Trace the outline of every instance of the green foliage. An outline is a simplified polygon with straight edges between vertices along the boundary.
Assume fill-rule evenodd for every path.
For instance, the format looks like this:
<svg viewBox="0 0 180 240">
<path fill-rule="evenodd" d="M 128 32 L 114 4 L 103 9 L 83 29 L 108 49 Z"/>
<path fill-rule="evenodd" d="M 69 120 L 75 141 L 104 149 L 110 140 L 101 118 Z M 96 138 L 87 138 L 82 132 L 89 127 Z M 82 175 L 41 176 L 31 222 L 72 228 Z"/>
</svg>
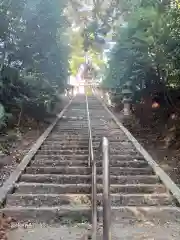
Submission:
<svg viewBox="0 0 180 240">
<path fill-rule="evenodd" d="M 9 113 L 14 113 L 14 109 L 18 109 L 31 116 L 32 117 L 44 118 L 44 114 L 50 111 L 56 101 L 57 101 L 58 93 L 64 89 L 68 75 L 69 62 L 68 64 L 69 50 L 68 43 L 65 41 L 64 34 L 67 28 L 66 19 L 62 14 L 65 7 L 66 1 L 52 0 L 45 1 L 41 0 L 37 1 L 27 0 L 20 0 L 18 1 L 4 1 L 0 3 L 0 104 L 0 124 L 6 122 L 9 117 Z"/>
<path fill-rule="evenodd" d="M 76 76 L 78 72 L 80 65 L 84 63 L 85 61 L 85 53 L 83 43 L 84 40 L 81 34 L 81 32 L 71 32 L 70 36 L 71 36 L 70 42 L 71 44 L 71 57 L 69 61 L 70 63 L 70 70 L 72 75 Z M 100 54 L 93 49 L 91 48 L 89 48 L 88 53 L 88 57 L 90 58 L 94 65 L 98 66 L 99 68 L 103 66 L 104 62 L 101 60 L 100 55 Z"/>
<path fill-rule="evenodd" d="M 180 10 L 176 8 L 169 8 L 165 3 L 154 0 L 150 1 L 139 1 L 136 6 L 129 9 L 129 14 L 126 16 L 127 26 L 122 26 L 118 28 L 117 43 L 112 53 L 111 58 L 108 64 L 109 66 L 106 73 L 106 76 L 103 82 L 103 86 L 114 87 L 122 87 L 126 81 L 131 81 L 135 90 L 146 88 L 150 92 L 152 91 L 151 86 L 152 86 L 156 89 L 160 85 L 171 85 L 179 87 L 180 83 L 180 66 L 179 62 L 180 56 L 179 46 L 180 38 Z"/>
</svg>

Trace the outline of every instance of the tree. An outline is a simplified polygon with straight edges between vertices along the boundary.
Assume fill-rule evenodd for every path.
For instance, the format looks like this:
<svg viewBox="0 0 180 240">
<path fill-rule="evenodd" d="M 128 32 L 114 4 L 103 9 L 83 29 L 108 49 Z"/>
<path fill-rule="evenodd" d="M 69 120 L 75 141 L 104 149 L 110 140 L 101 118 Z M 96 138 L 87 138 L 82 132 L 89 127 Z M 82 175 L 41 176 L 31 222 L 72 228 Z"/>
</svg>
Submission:
<svg viewBox="0 0 180 240">
<path fill-rule="evenodd" d="M 121 26 L 118 30 L 117 44 L 113 52 L 109 65 L 109 70 L 104 81 L 104 85 L 115 86 L 122 86 L 127 81 L 131 80 L 134 86 L 134 89 L 143 89 L 145 86 L 150 93 L 152 85 L 155 89 L 159 85 L 163 86 L 172 83 L 172 76 L 176 81 L 177 86 L 179 86 L 179 66 L 178 62 L 179 56 L 179 20 L 179 9 L 168 7 L 167 3 L 151 0 L 153 1 L 145 1 L 139 2 L 137 6 L 130 9 L 131 14 L 126 17 L 127 23 L 126 27 Z"/>
<path fill-rule="evenodd" d="M 5 115 L 5 112 L 12 112 L 14 108 L 18 108 L 20 112 L 24 111 L 29 115 L 36 117 L 34 113 L 41 112 L 37 109 L 43 109 L 44 113 L 49 110 L 58 97 L 58 91 L 64 89 L 68 74 L 69 62 L 68 64 L 69 49 L 68 44 L 64 41 L 66 29 L 67 29 L 66 18 L 62 13 L 66 6 L 66 1 L 60 1 L 56 0 L 52 1 L 43 1 L 21 0 L 17 2 L 13 1 L 4 1 L 0 3 L 0 18 L 1 22 L 0 31 L 0 57 L 0 103 L 3 107 L 5 111 L 1 111 L 1 115 Z M 43 113 L 41 117 L 43 118 Z"/>
<path fill-rule="evenodd" d="M 72 32 L 70 33 L 71 39 L 70 37 L 71 53 L 70 64 L 70 68 L 72 75 L 76 76 L 78 72 L 79 68 L 85 61 L 85 53 L 83 43 L 84 40 L 82 36 L 80 31 L 76 31 L 78 32 Z M 95 51 L 93 50 L 95 49 L 90 48 L 88 51 L 88 56 L 91 62 L 95 65 L 100 68 L 105 63 L 101 60 L 100 55 L 100 54 Z"/>
</svg>

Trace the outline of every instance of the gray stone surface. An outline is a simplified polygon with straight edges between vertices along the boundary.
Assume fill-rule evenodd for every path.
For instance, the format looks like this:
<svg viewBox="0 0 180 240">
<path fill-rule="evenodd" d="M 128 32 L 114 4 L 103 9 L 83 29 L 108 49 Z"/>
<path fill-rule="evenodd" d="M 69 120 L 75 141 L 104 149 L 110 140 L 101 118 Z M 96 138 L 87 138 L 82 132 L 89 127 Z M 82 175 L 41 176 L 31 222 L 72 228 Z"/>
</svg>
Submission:
<svg viewBox="0 0 180 240">
<path fill-rule="evenodd" d="M 22 225 L 17 229 L 13 230 L 8 233 L 8 240 L 73 240 L 78 239 L 85 240 L 87 235 L 88 231 L 87 227 L 79 226 L 81 227 L 76 226 L 72 227 L 64 226 L 56 226 L 28 225 Z"/>
<path fill-rule="evenodd" d="M 153 221 L 147 221 L 139 222 L 128 223 L 128 224 L 124 222 L 118 223 L 113 224 L 111 230 L 111 239 L 114 240 L 179 240 L 180 232 L 180 224 L 173 222 L 169 222 L 162 224 L 153 223 Z M 73 240 L 77 239 L 82 240 L 87 240 L 88 233 L 89 233 L 87 225 L 77 226 L 50 226 L 34 225 L 28 224 L 30 225 L 22 225 L 17 229 L 13 230 L 8 233 L 8 240 L 68 240 Z M 100 226 L 98 235 L 96 240 L 102 240 L 102 227 Z"/>
<path fill-rule="evenodd" d="M 151 222 L 147 222 L 135 224 L 132 224 L 132 226 L 128 225 L 119 224 L 113 225 L 112 230 L 111 239 L 114 240 L 179 240 L 180 232 L 180 226 L 179 224 L 175 224 L 169 223 L 162 225 L 156 225 Z M 98 240 L 102 239 L 102 235 L 103 234 L 99 233 Z"/>
</svg>

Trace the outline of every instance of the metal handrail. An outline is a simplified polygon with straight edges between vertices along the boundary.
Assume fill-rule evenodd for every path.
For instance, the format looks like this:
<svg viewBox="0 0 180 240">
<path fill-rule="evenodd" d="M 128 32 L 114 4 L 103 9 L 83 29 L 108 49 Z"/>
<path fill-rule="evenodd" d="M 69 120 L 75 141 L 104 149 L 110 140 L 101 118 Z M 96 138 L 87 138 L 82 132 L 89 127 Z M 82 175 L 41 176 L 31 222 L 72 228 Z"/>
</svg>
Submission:
<svg viewBox="0 0 180 240">
<path fill-rule="evenodd" d="M 92 204 L 92 239 L 95 240 L 96 240 L 97 232 L 97 177 L 96 162 L 94 157 L 93 146 L 92 137 L 91 124 L 90 119 L 89 108 L 87 96 L 86 97 L 86 105 L 87 111 L 88 125 L 89 143 L 89 147 L 88 162 L 88 166 L 92 168 Z"/>
<path fill-rule="evenodd" d="M 110 191 L 110 174 L 109 167 L 110 169 L 109 160 L 109 142 L 107 138 L 105 137 L 103 137 L 102 144 L 102 151 L 103 169 L 103 240 L 110 240 L 111 238 L 110 233 L 111 235 L 111 208 Z"/>
<path fill-rule="evenodd" d="M 110 170 L 109 159 L 109 142 L 107 138 L 105 137 L 103 137 L 97 149 L 97 153 L 98 153 L 97 157 L 102 157 L 102 161 L 103 165 L 102 164 L 103 172 L 103 195 L 102 199 L 103 203 L 103 240 L 110 240 L 111 238 L 111 208 L 110 189 L 110 173 L 109 168 Z"/>
</svg>

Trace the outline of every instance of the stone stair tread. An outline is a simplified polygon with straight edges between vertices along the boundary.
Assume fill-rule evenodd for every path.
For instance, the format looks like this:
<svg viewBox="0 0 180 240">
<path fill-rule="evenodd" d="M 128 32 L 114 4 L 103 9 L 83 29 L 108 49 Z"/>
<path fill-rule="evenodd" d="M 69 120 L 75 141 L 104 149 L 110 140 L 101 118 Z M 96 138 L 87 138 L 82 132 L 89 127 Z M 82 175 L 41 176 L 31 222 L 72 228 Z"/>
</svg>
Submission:
<svg viewBox="0 0 180 240">
<path fill-rule="evenodd" d="M 67 144 L 54 144 L 42 145 L 39 151 L 54 151 L 61 152 L 63 150 L 72 150 L 76 149 L 79 150 L 87 150 L 88 148 L 87 144 L 85 145 L 83 145 L 77 142 L 77 143 L 73 145 L 71 144 L 65 143 Z M 109 148 L 111 153 L 122 152 L 120 151 L 127 153 L 125 152 L 132 153 L 137 153 L 137 150 L 132 148 L 130 149 L 126 147 L 122 146 L 110 146 Z M 99 151 L 99 145 L 94 145 L 93 143 L 93 147 L 94 151 L 95 152 Z"/>
<path fill-rule="evenodd" d="M 0 209 L 0 212 L 3 212 L 7 210 L 15 210 L 19 211 L 23 210 L 32 211 L 48 210 L 53 211 L 62 211 L 62 213 L 68 211 L 75 211 L 77 212 L 83 210 L 91 210 L 91 206 L 90 206 L 83 204 L 81 205 L 77 205 L 70 206 L 72 205 L 54 206 L 50 207 L 46 206 L 36 207 L 33 206 L 29 207 L 24 207 L 20 206 L 16 207 L 6 207 L 2 209 Z M 152 214 L 156 212 L 160 212 L 164 211 L 171 212 L 177 211 L 179 217 L 180 215 L 180 210 L 178 207 L 174 206 L 132 206 L 114 206 L 110 208 L 113 211 L 123 211 L 123 210 L 133 212 L 131 213 L 136 214 L 136 211 L 134 210 L 138 210 L 142 213 L 147 213 Z M 103 209 L 103 207 L 99 207 L 96 209 L 102 211 Z"/>
<path fill-rule="evenodd" d="M 80 140 L 69 140 L 71 139 L 67 140 L 53 140 L 55 141 L 47 139 L 43 146 L 57 146 L 55 145 L 60 146 L 62 145 L 63 146 L 68 144 L 71 148 L 71 146 L 76 146 L 77 144 L 81 146 L 87 146 L 89 140 L 88 139 Z M 94 143 L 98 146 L 99 145 L 99 141 L 97 141 Z"/>
<path fill-rule="evenodd" d="M 91 191 L 91 184 L 70 184 L 40 183 L 27 183 L 21 182 L 17 184 L 16 185 L 16 192 L 27 193 L 25 192 L 34 193 L 35 191 L 38 193 L 44 193 L 48 191 L 50 193 L 78 193 L 76 192 L 83 193 L 90 193 Z M 167 190 L 164 185 L 160 184 L 111 184 L 111 185 L 110 189 L 111 193 L 117 192 L 122 193 L 128 193 L 132 192 L 141 193 L 139 192 L 146 193 L 163 193 L 167 192 Z M 103 187 L 102 184 L 97 184 L 97 192 L 102 191 Z"/>
<path fill-rule="evenodd" d="M 149 221 L 156 222 L 157 220 L 157 224 L 171 222 L 169 221 L 176 222 L 180 223 L 180 208 L 179 208 L 175 206 L 129 206 L 118 206 L 116 206 L 111 207 L 111 214 L 112 212 L 111 218 L 113 223 L 119 223 L 122 221 L 126 223 L 124 224 L 128 223 L 128 218 L 136 221 L 140 223 L 140 221 Z M 131 224 L 133 223 L 132 221 Z"/>
<path fill-rule="evenodd" d="M 38 153 L 35 157 L 35 159 L 42 159 L 49 158 L 47 159 L 52 158 L 58 158 L 60 159 L 62 157 L 72 158 L 75 157 L 84 158 L 88 157 L 88 154 L 76 154 L 78 153 L 72 154 L 65 154 L 61 155 L 51 154 L 52 155 L 44 154 L 40 154 L 38 151 Z M 140 156 L 135 156 L 129 155 L 123 154 L 125 155 L 115 154 L 116 155 L 111 154 L 110 157 L 110 159 L 119 159 L 119 160 L 123 159 L 127 161 L 130 160 L 138 161 L 139 160 L 144 160 L 144 158 Z"/>
<path fill-rule="evenodd" d="M 87 174 L 83 175 L 79 174 L 74 176 L 74 174 L 52 174 L 48 173 L 46 174 L 42 173 L 44 174 L 38 173 L 40 174 L 33 174 L 26 173 L 22 174 L 22 177 L 35 177 L 33 178 L 40 177 L 53 177 L 51 178 L 55 177 L 59 178 L 66 177 L 66 178 L 71 177 L 79 177 L 86 178 L 91 177 L 91 174 Z M 139 179 L 143 178 L 142 179 L 146 178 L 150 177 L 148 178 L 153 178 L 159 180 L 158 176 L 156 175 L 123 175 L 119 176 L 111 174 L 110 178 L 121 179 L 125 179 L 129 178 L 136 179 L 141 178 Z M 97 178 L 103 178 L 103 175 L 98 173 Z"/>
<path fill-rule="evenodd" d="M 111 153 L 110 155 L 110 159 L 114 159 L 114 158 L 118 159 L 116 158 L 120 159 L 124 159 L 139 160 L 144 160 L 144 157 L 140 156 L 142 155 L 129 154 L 123 153 L 125 154 L 118 154 L 120 153 L 116 154 Z"/>
<path fill-rule="evenodd" d="M 180 226 L 178 221 L 171 220 L 166 223 L 164 222 L 160 222 L 159 219 L 154 218 L 154 220 L 152 219 L 146 219 L 138 221 L 132 220 L 127 221 L 119 220 L 121 221 L 115 223 L 113 222 L 111 226 L 111 235 L 110 239 L 115 240 L 126 240 L 124 239 L 133 240 L 141 239 L 152 240 L 168 240 L 172 239 L 175 240 L 179 240 L 180 230 Z M 103 238 L 103 229 L 102 224 L 100 225 L 99 223 L 98 229 L 97 240 L 102 240 Z"/>
<path fill-rule="evenodd" d="M 69 139 L 65 139 L 61 140 L 63 139 L 56 140 L 58 139 L 51 140 L 48 138 L 47 138 L 45 143 L 43 144 L 46 145 L 52 144 L 57 145 L 55 144 L 59 145 L 57 144 L 61 145 L 62 143 L 62 145 L 71 143 L 72 144 L 73 142 L 73 146 L 74 145 L 78 144 L 76 143 L 84 145 L 88 144 L 89 139 L 87 138 L 82 139 L 78 140 Z M 101 138 L 99 141 L 98 139 L 96 140 L 93 139 L 93 145 L 95 145 L 99 146 Z M 119 144 L 119 140 L 115 140 L 111 139 L 111 145 L 114 144 L 118 145 Z M 127 142 L 127 140 L 125 141 L 121 141 L 120 145 L 121 144 L 124 144 L 122 143 Z"/>
<path fill-rule="evenodd" d="M 43 206 L 38 207 L 36 206 L 28 206 L 24 207 L 18 206 L 8 206 L 0 210 L 0 213 L 4 213 L 7 217 L 10 216 L 16 219 L 17 221 L 21 222 L 32 222 L 30 221 L 41 223 L 41 222 L 50 224 L 57 223 L 61 223 L 66 222 L 66 224 L 73 222 L 79 222 L 90 221 L 91 211 L 91 210 L 90 206 L 86 205 L 76 205 L 78 206 L 72 205 L 74 206 L 68 205 L 64 205 L 62 206 L 57 206 L 53 207 Z"/>
<path fill-rule="evenodd" d="M 84 205 L 78 206 L 74 206 L 66 205 L 68 206 L 63 206 L 49 207 L 45 206 L 39 207 L 21 207 L 17 206 L 11 207 L 6 207 L 0 210 L 0 213 L 4 213 L 8 216 L 12 216 L 18 220 L 29 221 L 32 219 L 36 221 L 40 221 L 61 222 L 63 217 L 70 219 L 74 217 L 74 220 L 85 217 L 90 218 L 91 216 L 91 207 Z M 130 219 L 132 224 L 132 220 L 137 222 L 142 221 L 146 219 L 147 220 L 157 221 L 157 224 L 160 224 L 160 222 L 170 222 L 170 221 L 179 223 L 180 215 L 180 210 L 178 207 L 168 206 L 145 206 L 141 207 L 141 206 L 135 207 L 137 206 L 117 206 L 115 207 L 111 207 L 111 218 L 113 223 L 117 222 L 119 223 L 123 223 L 127 224 Z M 98 207 L 99 219 L 102 222 L 102 207 Z"/>
<path fill-rule="evenodd" d="M 52 174 L 57 173 L 66 175 L 64 174 L 80 174 L 85 175 L 89 173 L 90 175 L 91 168 L 82 166 L 78 166 L 78 168 L 73 166 L 69 166 L 64 168 L 65 167 L 50 167 L 45 166 L 41 167 L 27 167 L 26 169 L 26 173 L 43 173 Z"/>
<path fill-rule="evenodd" d="M 41 149 L 43 150 L 39 149 L 37 154 L 43 154 L 41 153 L 48 155 L 52 155 L 50 154 L 57 155 L 61 155 L 66 154 L 64 155 L 73 154 L 81 154 L 79 155 L 84 154 L 88 154 L 88 149 L 83 150 L 81 149 L 58 149 L 60 150 L 49 149 L 45 150 L 47 149 Z"/>
<path fill-rule="evenodd" d="M 46 183 L 30 183 L 20 182 L 16 184 L 16 191 L 17 193 L 21 192 L 25 193 L 29 191 L 31 193 L 37 192 L 38 193 L 43 193 L 43 194 L 48 192 L 50 193 L 54 192 L 59 194 L 62 193 L 82 193 L 87 194 L 85 193 L 90 193 L 91 189 L 91 184 L 78 183 L 70 184 L 64 184 Z"/>
<path fill-rule="evenodd" d="M 74 166 L 69 166 L 65 167 L 55 166 L 49 167 L 51 166 L 39 166 L 38 168 L 33 166 L 31 166 L 26 168 L 26 173 L 31 173 L 31 174 L 35 173 L 36 174 L 40 173 L 59 174 L 80 174 L 85 175 L 91 172 L 91 168 L 83 166 L 78 166 L 78 168 Z M 119 175 L 119 174 L 123 175 L 127 175 L 127 174 L 131 175 L 144 174 L 154 174 L 154 172 L 151 167 L 147 166 L 148 167 L 141 167 L 137 168 L 133 167 L 110 167 L 110 174 Z M 101 174 L 102 172 L 102 167 L 97 167 L 97 174 Z"/>
<path fill-rule="evenodd" d="M 41 154 L 37 154 L 35 157 L 35 159 L 48 159 L 52 158 L 53 160 L 53 158 L 57 159 L 70 158 L 70 159 L 75 158 L 79 159 L 81 158 L 86 159 L 88 158 L 88 154 L 72 154 L 56 155 L 52 154 L 52 155 Z"/>
<path fill-rule="evenodd" d="M 84 183 L 83 181 L 90 183 L 91 181 L 91 175 L 80 175 L 76 174 L 72 175 L 54 174 L 34 174 L 36 175 L 30 174 L 23 174 L 20 179 L 21 182 L 31 182 L 44 183 L 48 182 L 53 183 L 59 183 L 63 184 L 70 183 Z"/>
<path fill-rule="evenodd" d="M 82 150 L 88 150 L 89 147 L 87 145 L 83 146 L 83 145 L 81 146 L 80 144 L 76 143 L 76 145 L 70 145 L 67 143 L 66 145 L 62 145 L 62 147 L 60 144 L 56 145 L 51 145 L 41 146 L 40 150 L 44 150 L 42 151 L 47 150 L 49 151 L 54 150 L 52 151 L 56 150 L 54 151 L 69 150 L 75 150 L 73 149 Z"/>
<path fill-rule="evenodd" d="M 20 179 L 21 182 L 40 182 L 44 183 L 48 182 L 55 183 L 59 183 L 58 181 L 63 182 L 61 183 L 66 183 L 70 182 L 75 183 L 81 183 L 81 181 L 89 181 L 86 183 L 90 183 L 91 181 L 91 174 L 82 175 L 80 174 L 71 174 L 73 175 L 67 174 L 41 174 L 30 174 L 26 173 L 22 175 Z M 121 176 L 113 175 L 111 173 L 110 180 L 111 184 L 115 183 L 124 184 L 142 183 L 146 184 L 148 183 L 150 184 L 159 182 L 159 178 L 155 175 L 125 175 Z M 103 176 L 101 175 L 97 175 L 97 183 L 102 183 L 102 180 Z"/>
<path fill-rule="evenodd" d="M 126 170 L 132 169 L 133 170 L 140 170 L 138 169 L 142 170 L 145 169 L 149 170 L 153 169 L 149 166 L 145 167 L 147 168 L 143 168 L 127 167 L 121 167 L 111 166 L 110 170 L 111 169 L 115 169 Z M 39 167 L 39 169 L 44 169 L 42 168 L 46 169 L 49 169 L 50 170 L 55 168 L 53 167 Z M 79 166 L 79 169 L 90 169 L 90 167 L 83 166 Z M 73 166 L 68 166 L 68 168 L 69 169 L 77 169 L 77 167 Z M 67 168 L 61 167 L 56 167 L 56 169 L 61 169 L 59 170 L 66 169 L 67 169 Z M 31 167 L 31 166 L 26 169 L 36 169 L 35 167 Z M 97 167 L 97 170 L 102 170 L 102 167 Z"/>
<path fill-rule="evenodd" d="M 85 204 L 90 206 L 91 204 L 91 199 L 90 201 L 91 194 L 36 194 L 38 193 L 32 194 L 22 194 L 14 193 L 16 194 L 8 195 L 7 200 L 6 206 L 10 207 L 11 206 L 34 206 L 34 205 L 38 206 L 42 205 L 47 206 L 51 206 L 62 205 L 60 206 L 67 205 L 71 205 L 75 206 Z"/>
<path fill-rule="evenodd" d="M 91 177 L 91 174 L 87 174 L 83 175 L 79 174 L 76 175 L 72 174 L 52 174 L 48 173 L 44 174 L 45 173 L 41 174 L 41 173 L 34 174 L 25 173 L 20 176 L 22 177 L 30 177 L 35 178 L 42 177 L 40 178 L 46 177 L 53 178 L 57 177 L 58 178 L 66 177 L 64 178 L 77 177 L 87 178 L 86 177 L 88 178 Z"/>
<path fill-rule="evenodd" d="M 163 186 L 163 184 L 159 184 L 159 183 L 157 184 L 121 184 L 123 185 L 119 184 L 111 184 L 112 187 L 117 186 L 127 186 L 125 187 L 136 186 L 138 187 L 143 186 L 155 186 L 153 187 Z M 44 183 L 46 184 L 40 183 L 24 183 L 20 182 L 15 185 L 17 186 L 25 185 L 27 186 L 36 185 L 39 186 L 37 185 L 47 186 L 45 185 L 50 186 L 63 186 L 64 184 L 48 184 Z M 82 185 L 87 186 L 87 187 L 92 185 L 90 184 L 65 184 L 66 185 L 65 187 L 69 185 L 69 186 L 73 185 L 71 186 L 77 185 L 75 186 Z M 101 186 L 103 184 L 97 184 L 97 187 Z"/>
<path fill-rule="evenodd" d="M 131 185 L 135 186 L 133 185 L 137 186 L 142 185 L 144 186 L 149 185 L 147 186 L 152 185 L 152 184 L 128 184 L 125 186 L 131 186 Z M 20 183 L 16 183 L 17 187 L 19 185 L 23 185 L 21 184 L 26 185 L 31 185 L 31 183 L 24 183 L 18 182 Z M 120 186 L 124 186 L 124 183 L 123 185 L 119 184 L 111 184 L 111 186 L 116 186 L 116 185 Z M 157 184 L 153 184 L 154 186 L 162 186 L 164 185 L 159 183 Z M 50 185 L 62 185 L 60 184 L 48 184 Z M 32 183 L 33 184 L 38 185 L 38 183 Z M 83 184 L 86 185 L 91 185 L 89 184 Z M 73 184 L 68 184 L 71 185 L 75 185 Z M 42 183 L 39 184 L 41 185 L 42 185 Z M 47 185 L 47 184 L 43 184 L 45 185 Z M 96 185 L 99 186 L 99 184 Z"/>
<path fill-rule="evenodd" d="M 47 159 L 41 159 L 39 160 L 34 160 L 31 162 L 31 166 L 37 165 L 48 165 L 61 166 L 74 165 L 78 166 L 82 165 L 86 165 L 88 164 L 87 161 L 82 160 L 78 160 L 74 161 L 70 159 L 64 160 L 54 160 L 54 161 Z M 147 162 L 142 160 L 134 161 L 129 161 L 111 160 L 110 162 L 110 166 L 120 167 L 125 166 L 148 166 L 148 164 Z M 102 161 L 98 161 L 96 162 L 97 166 L 102 166 Z"/>
<path fill-rule="evenodd" d="M 16 193 L 10 194 L 9 193 L 8 198 L 11 197 L 17 197 L 30 196 L 34 197 L 43 196 L 62 197 L 72 198 L 78 196 L 76 197 L 91 196 L 91 194 L 82 194 L 84 193 L 78 194 L 69 193 L 65 194 L 59 194 L 46 193 L 44 194 L 36 193 L 30 194 L 32 193 L 18 193 L 14 192 Z M 111 193 L 111 196 L 118 197 L 124 196 L 127 197 L 127 196 L 130 197 L 132 196 L 153 197 L 163 196 L 168 197 L 170 196 L 171 198 L 171 194 L 167 193 L 159 193 L 161 194 L 154 193 L 150 194 L 134 193 L 125 194 L 119 193 Z M 97 196 L 102 196 L 102 193 L 98 193 Z"/>
<path fill-rule="evenodd" d="M 36 194 L 38 193 L 30 194 L 21 194 L 15 193 L 11 195 L 8 195 L 7 199 L 6 206 L 10 207 L 11 206 L 32 206 L 36 205 L 39 206 L 44 205 L 48 206 L 65 205 L 77 205 L 86 204 L 91 205 L 91 194 Z M 157 194 L 136 194 L 138 193 L 130 194 L 124 194 L 114 193 L 112 194 L 111 195 L 111 205 L 114 206 L 145 206 L 150 205 L 148 206 L 165 205 L 173 205 L 173 201 L 171 195 L 167 193 Z M 102 194 L 97 194 L 97 198 L 98 204 L 102 204 Z"/>
<path fill-rule="evenodd" d="M 29 227 L 25 229 L 23 225 L 19 227 L 19 228 L 9 232 L 8 235 L 8 240 L 30 240 L 34 239 L 39 240 L 48 240 L 52 239 L 55 240 L 59 240 L 61 235 L 61 240 L 68 240 L 83 239 L 87 239 L 83 237 L 87 235 L 87 234 L 89 226 L 85 226 L 85 224 L 78 226 L 42 226 L 42 224 L 33 224 L 33 226 L 27 226 Z"/>
<path fill-rule="evenodd" d="M 54 166 L 72 166 L 70 165 L 78 167 L 81 166 L 86 166 L 88 165 L 87 161 L 82 160 L 78 160 L 74 161 L 69 159 L 65 160 L 60 160 L 62 161 L 57 160 L 51 161 L 53 160 L 34 160 L 31 162 L 31 166 L 51 166 L 49 165 Z"/>
<path fill-rule="evenodd" d="M 32 178 L 68 178 L 75 177 L 90 178 L 92 177 L 91 174 L 87 174 L 83 175 L 79 174 L 80 175 L 68 174 L 47 174 L 31 174 L 25 173 L 23 174 L 22 174 L 21 178 L 27 177 Z M 152 178 L 158 181 L 159 180 L 158 176 L 154 175 L 124 175 L 120 176 L 114 175 L 111 174 L 110 179 L 141 179 Z M 102 179 L 103 177 L 102 173 L 101 175 L 97 175 L 97 178 Z"/>
</svg>

